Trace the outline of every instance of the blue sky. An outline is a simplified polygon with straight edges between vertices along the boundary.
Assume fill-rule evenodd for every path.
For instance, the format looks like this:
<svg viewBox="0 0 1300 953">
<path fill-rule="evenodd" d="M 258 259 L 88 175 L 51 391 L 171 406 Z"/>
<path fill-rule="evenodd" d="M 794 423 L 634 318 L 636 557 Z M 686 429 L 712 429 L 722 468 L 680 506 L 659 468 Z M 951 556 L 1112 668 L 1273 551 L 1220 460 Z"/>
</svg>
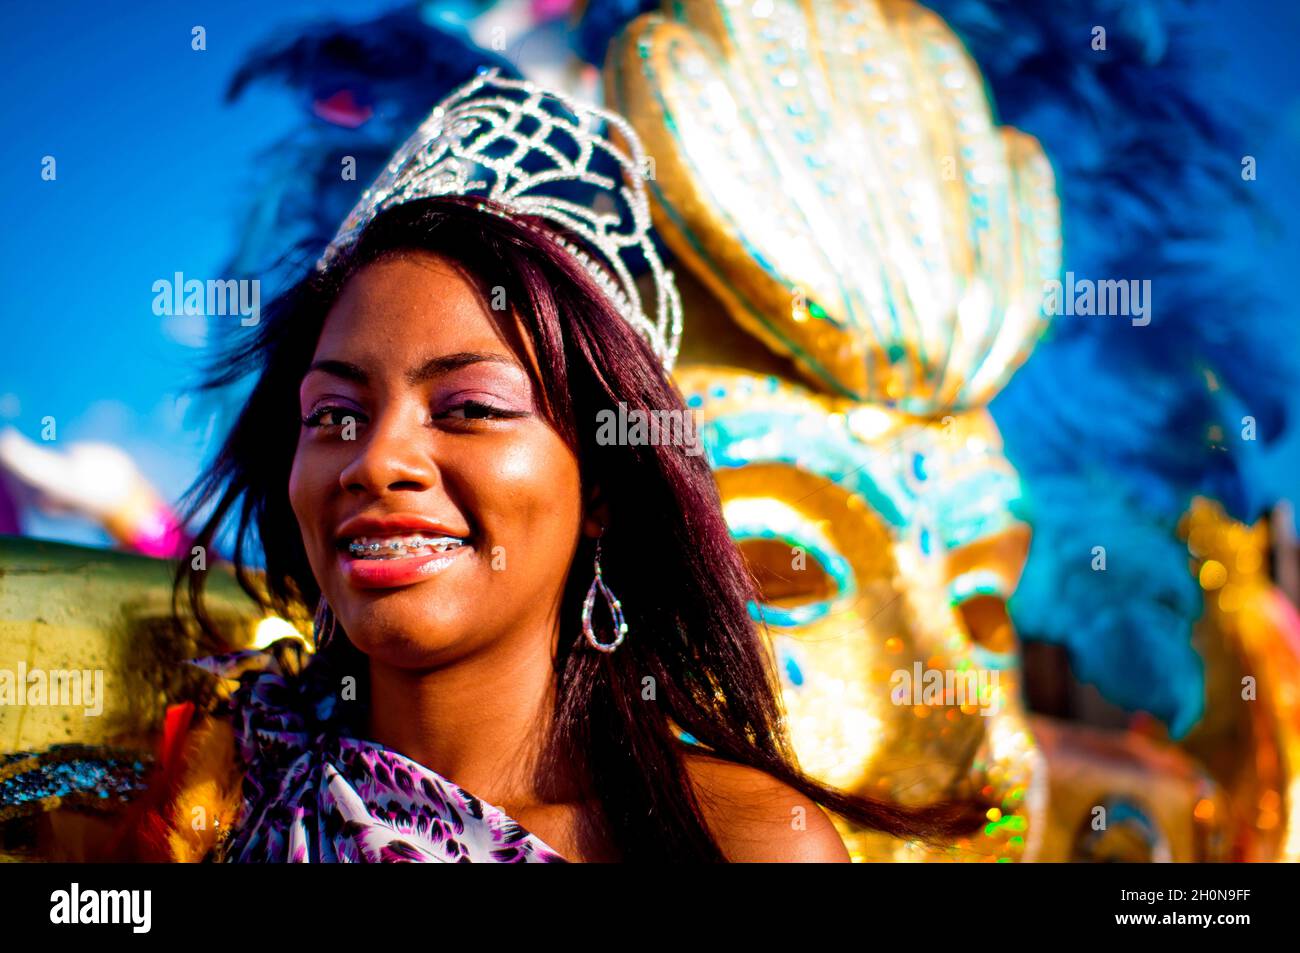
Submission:
<svg viewBox="0 0 1300 953">
<path fill-rule="evenodd" d="M 116 443 L 128 450 L 163 493 L 173 499 L 189 484 L 203 458 L 207 434 L 184 419 L 182 395 L 195 375 L 199 351 L 180 342 L 153 310 L 153 282 L 176 273 L 213 278 L 233 247 L 236 223 L 258 153 L 300 113 L 301 105 L 285 94 L 255 91 L 236 106 L 223 103 L 225 87 L 241 59 L 276 26 L 327 13 L 363 17 L 392 4 L 360 2 L 336 3 L 277 0 L 273 20 L 264 13 L 271 5 L 242 2 L 175 5 L 156 1 L 121 5 L 109 18 L 96 3 L 52 4 L 5 10 L 0 55 L 10 77 L 0 114 L 6 134 L 0 138 L 0 166 L 10 218 L 0 262 L 4 289 L 4 350 L 0 369 L 0 420 L 35 438 L 46 414 L 56 418 L 59 442 L 92 439 Z M 102 542 L 102 533 L 80 522 L 27 516 L 26 529 L 35 535 Z M 57 180 L 41 181 L 39 163 L 46 154 L 57 159 Z M 205 26 L 207 50 L 191 49 L 191 29 Z"/>
<path fill-rule="evenodd" d="M 14 5 L 0 13 L 0 63 L 5 63 L 7 93 L 0 105 L 0 165 L 7 215 L 0 265 L 4 291 L 0 361 L 0 421 L 34 437 L 47 414 L 57 420 L 59 441 L 104 440 L 125 447 L 167 497 L 176 497 L 196 474 L 211 435 L 185 417 L 182 395 L 192 381 L 201 352 L 182 342 L 183 333 L 154 314 L 152 283 L 179 271 L 193 277 L 215 277 L 234 244 L 235 228 L 259 152 L 300 115 L 302 105 L 284 93 L 255 91 L 234 107 L 222 102 L 225 86 L 243 56 L 277 27 L 324 14 L 363 18 L 395 4 L 378 0 L 279 0 L 274 4 L 232 0 L 221 3 L 132 2 L 107 9 L 91 2 Z M 1286 224 L 1300 218 L 1300 101 L 1292 46 L 1300 35 L 1300 4 L 1220 1 L 1209 5 L 1206 36 L 1225 51 L 1226 90 L 1271 118 L 1268 139 L 1260 144 L 1261 177 L 1271 176 L 1269 206 Z M 1300 426 L 1261 476 L 1267 492 L 1298 496 Z M 102 533 L 80 522 L 28 516 L 27 530 L 37 535 L 102 543 Z M 1281 306 L 1294 308 L 1285 291 L 1296 272 L 1295 227 L 1290 224 L 1290 249 L 1267 264 Z M 48 154 L 57 160 L 57 181 L 41 181 L 40 162 Z M 191 27 L 205 27 L 207 50 L 191 50 Z"/>
</svg>

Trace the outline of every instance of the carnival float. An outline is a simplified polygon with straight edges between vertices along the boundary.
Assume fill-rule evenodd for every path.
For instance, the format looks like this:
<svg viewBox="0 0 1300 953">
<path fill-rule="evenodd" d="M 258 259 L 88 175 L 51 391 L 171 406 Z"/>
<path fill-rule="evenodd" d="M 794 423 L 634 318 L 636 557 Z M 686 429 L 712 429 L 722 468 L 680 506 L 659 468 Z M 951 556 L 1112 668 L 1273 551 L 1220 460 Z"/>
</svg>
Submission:
<svg viewBox="0 0 1300 953">
<path fill-rule="evenodd" d="M 764 594 L 751 611 L 765 627 L 795 750 L 807 771 L 838 787 L 910 805 L 975 796 L 990 806 L 981 832 L 936 848 L 838 824 L 855 861 L 1256 861 L 1300 858 L 1300 616 L 1273 580 L 1278 535 L 1206 466 L 1179 464 L 1177 481 L 1158 470 L 1171 431 L 1149 430 L 1148 454 L 1095 437 L 1124 401 L 1099 390 L 1150 387 L 1157 408 L 1232 389 L 1203 348 L 1135 383 L 1132 373 L 1161 338 L 1062 320 L 1047 297 L 1068 268 L 1104 268 L 1106 244 L 1084 234 L 1075 258 L 1069 218 L 1095 212 L 1100 183 L 1078 181 L 1116 145 L 1096 131 L 1085 158 L 1061 155 L 1028 128 L 1045 107 L 1082 110 L 1063 76 L 995 111 L 998 91 L 1025 82 L 1007 56 L 1027 65 L 1059 36 L 1029 1 L 1000 11 L 1031 49 L 980 58 L 998 24 L 965 5 L 889 0 L 678 0 L 581 6 L 532 25 L 536 35 L 570 41 L 547 65 L 556 77 L 625 116 L 646 145 L 655 229 L 674 262 L 687 320 L 675 379 L 695 417 L 732 532 Z M 311 631 L 309 616 L 268 617 L 212 554 L 194 552 L 131 463 L 107 451 L 57 452 L 10 434 L 0 445 L 0 465 L 25 499 L 61 506 L 104 524 L 123 552 L 0 536 L 0 670 L 102 671 L 109 686 L 97 718 L 72 705 L 7 703 L 0 707 L 0 858 L 93 860 L 156 758 L 168 706 L 214 690 L 186 659 Z M 254 203 L 232 270 L 259 274 L 276 243 L 337 219 L 352 183 L 335 181 L 339 154 L 378 163 L 422 109 L 475 68 L 516 66 L 472 32 L 449 34 L 424 4 L 368 23 L 311 25 L 261 51 L 232 82 L 232 95 L 264 81 L 310 91 L 310 116 L 286 140 Z M 210 645 L 173 605 L 175 559 L 213 559 L 210 605 L 229 641 Z M 1142 522 L 1130 481 L 1164 479 L 1165 519 Z M 1064 703 L 1066 678 L 1107 699 L 1102 719 Z M 1204 433 L 1211 449 L 1231 452 L 1234 417 L 1222 413 Z M 1125 599 L 1176 607 L 1163 624 Z M 1150 596 L 1132 576 L 1135 561 L 1156 568 Z M 1187 310 L 1165 320 L 1177 334 L 1202 316 Z M 1096 93 L 1118 99 L 1124 87 L 1112 74 Z M 306 213 L 303 194 L 327 197 Z M 1172 207 L 1190 197 L 1171 184 Z"/>
</svg>

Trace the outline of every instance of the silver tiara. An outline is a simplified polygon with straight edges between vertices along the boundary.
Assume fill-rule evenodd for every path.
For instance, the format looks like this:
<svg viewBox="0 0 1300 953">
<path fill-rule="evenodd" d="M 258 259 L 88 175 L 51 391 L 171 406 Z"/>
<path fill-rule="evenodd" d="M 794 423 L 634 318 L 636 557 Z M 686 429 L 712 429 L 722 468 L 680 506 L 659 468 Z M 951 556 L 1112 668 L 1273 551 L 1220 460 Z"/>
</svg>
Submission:
<svg viewBox="0 0 1300 953">
<path fill-rule="evenodd" d="M 481 196 L 515 213 L 531 215 L 557 223 L 581 240 L 584 248 L 556 234 L 557 241 L 588 272 L 625 319 L 647 340 L 667 371 L 671 371 L 680 344 L 682 308 L 673 277 L 654 248 L 644 175 L 648 167 L 641 141 L 623 117 L 526 82 L 504 78 L 494 69 L 480 75 L 445 98 L 395 154 L 379 178 L 364 192 L 317 264 L 322 270 L 358 238 L 361 231 L 379 212 L 394 205 L 438 195 Z M 653 321 L 647 314 L 629 268 L 629 253 L 638 253 L 649 267 L 655 284 L 656 309 Z M 621 173 L 621 182 L 592 167 L 603 157 L 610 157 Z M 615 128 L 631 154 L 601 135 L 602 124 Z"/>
</svg>

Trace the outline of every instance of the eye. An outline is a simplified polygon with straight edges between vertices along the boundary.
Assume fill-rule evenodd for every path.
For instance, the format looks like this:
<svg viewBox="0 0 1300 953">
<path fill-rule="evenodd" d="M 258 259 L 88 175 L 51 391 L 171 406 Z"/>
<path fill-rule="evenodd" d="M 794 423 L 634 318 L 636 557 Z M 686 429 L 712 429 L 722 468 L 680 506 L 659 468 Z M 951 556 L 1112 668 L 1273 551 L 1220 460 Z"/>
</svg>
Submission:
<svg viewBox="0 0 1300 953">
<path fill-rule="evenodd" d="M 343 426 L 348 418 L 360 423 L 365 421 L 364 415 L 352 408 L 334 405 L 325 405 L 317 408 L 302 418 L 302 426 L 309 428 L 335 428 Z"/>
<path fill-rule="evenodd" d="M 480 400 L 463 400 L 438 414 L 439 419 L 464 420 L 510 419 L 525 416 L 525 412 L 501 407 Z"/>
</svg>

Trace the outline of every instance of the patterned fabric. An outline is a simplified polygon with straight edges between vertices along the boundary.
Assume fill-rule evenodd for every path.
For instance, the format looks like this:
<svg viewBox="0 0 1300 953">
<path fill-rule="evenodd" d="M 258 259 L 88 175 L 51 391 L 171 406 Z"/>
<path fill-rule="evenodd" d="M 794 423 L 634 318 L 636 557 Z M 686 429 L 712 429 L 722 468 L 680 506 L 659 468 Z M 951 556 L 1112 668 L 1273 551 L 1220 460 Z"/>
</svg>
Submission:
<svg viewBox="0 0 1300 953">
<path fill-rule="evenodd" d="M 223 847 L 219 860 L 242 862 L 565 862 L 562 857 L 495 807 L 482 802 L 441 775 L 388 748 L 356 736 L 352 727 L 358 720 L 343 711 L 359 704 L 339 700 L 338 680 L 314 678 L 311 665 L 299 676 L 285 670 L 283 645 L 275 651 L 245 651 L 196 661 L 205 670 L 240 681 L 227 704 L 236 735 L 237 752 L 245 768 L 241 822 Z"/>
</svg>

